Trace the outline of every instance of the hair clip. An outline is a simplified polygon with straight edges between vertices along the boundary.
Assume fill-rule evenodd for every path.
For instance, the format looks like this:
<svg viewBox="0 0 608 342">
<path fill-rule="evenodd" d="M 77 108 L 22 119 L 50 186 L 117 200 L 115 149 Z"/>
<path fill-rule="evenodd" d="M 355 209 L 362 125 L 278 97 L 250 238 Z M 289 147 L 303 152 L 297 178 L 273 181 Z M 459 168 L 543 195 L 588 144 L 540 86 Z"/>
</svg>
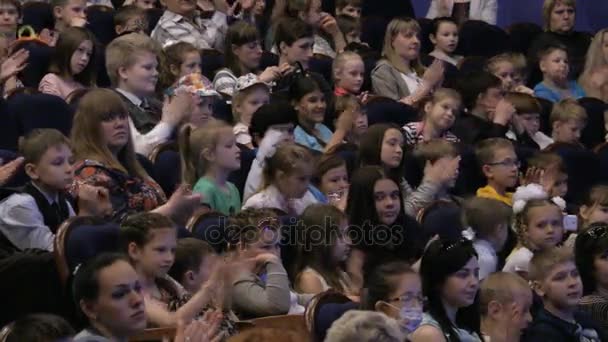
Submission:
<svg viewBox="0 0 608 342">
<path fill-rule="evenodd" d="M 592 238 L 594 239 L 598 239 L 602 238 L 608 234 L 608 226 L 604 225 L 599 225 L 601 226 L 596 226 L 589 229 L 584 232 L 584 234 L 586 234 Z"/>
</svg>

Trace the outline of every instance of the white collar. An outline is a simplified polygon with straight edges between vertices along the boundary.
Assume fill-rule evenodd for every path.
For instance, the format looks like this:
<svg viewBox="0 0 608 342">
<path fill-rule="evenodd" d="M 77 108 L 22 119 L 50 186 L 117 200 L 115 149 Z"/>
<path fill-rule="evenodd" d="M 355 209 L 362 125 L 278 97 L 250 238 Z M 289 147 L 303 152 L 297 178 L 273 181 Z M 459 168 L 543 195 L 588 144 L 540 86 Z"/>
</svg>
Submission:
<svg viewBox="0 0 608 342">
<path fill-rule="evenodd" d="M 53 193 L 55 194 L 50 194 L 45 191 L 38 186 L 33 182 L 31 182 L 32 186 L 38 190 L 45 198 L 48 202 L 48 203 L 52 205 L 52 204 L 57 202 L 59 201 L 59 197 L 57 192 Z"/>
<path fill-rule="evenodd" d="M 116 88 L 116 91 L 123 95 L 125 97 L 136 106 L 138 107 L 142 105 L 143 100 L 141 99 L 136 95 L 132 93 L 122 89 L 118 88 Z"/>
</svg>

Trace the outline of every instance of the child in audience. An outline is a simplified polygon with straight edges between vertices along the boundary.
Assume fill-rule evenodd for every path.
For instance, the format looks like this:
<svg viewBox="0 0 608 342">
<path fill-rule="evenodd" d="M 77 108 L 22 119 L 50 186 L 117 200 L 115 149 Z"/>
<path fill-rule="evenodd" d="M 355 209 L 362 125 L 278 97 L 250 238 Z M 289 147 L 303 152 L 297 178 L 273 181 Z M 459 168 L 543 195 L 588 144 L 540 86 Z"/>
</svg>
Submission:
<svg viewBox="0 0 608 342">
<path fill-rule="evenodd" d="M 579 227 L 585 230 L 590 224 L 598 222 L 608 223 L 608 186 L 606 185 L 599 184 L 592 187 L 586 195 L 581 204 L 579 211 Z"/>
<path fill-rule="evenodd" d="M 333 62 L 332 66 L 334 82 L 335 87 L 334 92 L 335 96 L 338 97 L 349 94 L 355 95 L 359 95 L 364 79 L 364 72 L 365 70 L 363 60 L 358 53 L 350 51 L 346 51 L 337 55 Z"/>
<path fill-rule="evenodd" d="M 316 171 L 313 181 L 314 185 L 326 196 L 331 204 L 335 205 L 340 209 L 344 211 L 348 195 L 349 177 L 346 161 L 337 153 L 323 154 L 317 161 L 315 169 Z"/>
<path fill-rule="evenodd" d="M 116 10 L 113 20 L 114 24 L 114 30 L 117 36 L 123 35 L 129 33 L 145 33 L 148 27 L 148 23 L 145 10 L 135 5 L 125 5 Z"/>
<path fill-rule="evenodd" d="M 538 57 L 540 69 L 543 74 L 543 81 L 534 87 L 534 93 L 536 97 L 545 99 L 555 103 L 567 98 L 579 99 L 585 96 L 585 92 L 575 80 L 569 80 L 569 74 L 570 68 L 568 58 L 568 54 L 566 46 L 559 44 L 550 44 L 539 50 Z"/>
<path fill-rule="evenodd" d="M 11 45 L 17 37 L 17 28 L 22 16 L 21 9 L 21 3 L 17 0 L 7 0 L 0 3 L 0 13 L 2 13 L 2 25 L 0 28 L 0 49 L 2 53 L 6 53 Z"/>
<path fill-rule="evenodd" d="M 526 86 L 528 79 L 528 66 L 526 57 L 521 53 L 517 53 L 513 52 L 508 54 L 511 62 L 514 67 L 513 86 L 521 92 L 526 93 L 529 95 L 534 95 L 534 91 Z"/>
<path fill-rule="evenodd" d="M 165 91 L 165 96 L 174 97 L 182 93 L 187 93 L 192 95 L 193 101 L 191 109 L 184 118 L 184 123 L 189 124 L 195 128 L 202 127 L 206 125 L 214 120 L 214 106 L 220 95 L 214 90 L 210 81 L 204 76 L 199 73 L 192 73 L 184 76 L 179 79 L 174 86 L 170 87 Z"/>
<path fill-rule="evenodd" d="M 567 169 L 562 159 L 558 154 L 546 152 L 538 152 L 533 157 L 528 160 L 528 170 L 535 170 L 543 172 L 540 180 L 545 191 L 547 191 L 549 198 L 558 197 L 564 198 L 568 192 L 568 176 Z"/>
<path fill-rule="evenodd" d="M 542 150 L 554 142 L 553 139 L 549 137 L 540 131 L 540 113 L 542 109 L 537 99 L 531 95 L 521 92 L 512 92 L 506 94 L 505 99 L 513 104 L 516 112 L 512 120 L 512 128 L 506 135 L 509 139 L 514 140 L 521 144 L 534 148 L 539 148 Z M 529 141 L 531 138 L 532 142 Z"/>
<path fill-rule="evenodd" d="M 175 280 L 168 275 L 169 271 L 175 260 L 175 251 L 177 243 L 177 231 L 172 221 L 164 216 L 156 213 L 139 213 L 126 218 L 121 224 L 119 237 L 122 249 L 128 256 L 140 279 L 145 305 L 145 313 L 149 324 L 160 326 L 173 326 L 177 324 L 178 319 L 189 321 L 197 316 L 208 305 L 212 303 L 219 304 L 223 303 L 223 298 L 218 298 L 224 285 L 218 276 L 218 269 L 207 282 L 199 285 L 195 293 L 189 299 L 187 291 Z"/>
<path fill-rule="evenodd" d="M 463 211 L 463 226 L 471 229 L 475 234 L 473 245 L 478 256 L 479 264 L 479 278 L 484 279 L 497 270 L 499 260 L 497 254 L 502 251 L 507 241 L 512 212 L 511 208 L 499 201 L 493 199 L 477 197 L 473 197 L 464 202 Z"/>
<path fill-rule="evenodd" d="M 349 16 L 358 20 L 361 16 L 362 4 L 362 0 L 337 0 L 335 4 L 335 12 L 336 16 L 342 15 Z"/>
<path fill-rule="evenodd" d="M 350 94 L 344 95 L 336 98 L 334 105 L 336 119 L 336 123 L 342 123 L 343 121 L 350 122 L 352 121 L 352 126 L 344 138 L 344 142 L 358 146 L 363 136 L 367 131 L 368 127 L 368 120 L 367 115 L 359 98 Z M 336 128 L 341 125 L 336 124 Z"/>
<path fill-rule="evenodd" d="M 215 251 L 207 242 L 194 238 L 181 238 L 177 242 L 174 262 L 168 274 L 182 285 L 187 292 L 192 293 L 196 293 L 203 283 L 208 281 L 211 274 L 219 261 L 219 256 Z"/>
<path fill-rule="evenodd" d="M 515 67 L 512 54 L 506 53 L 497 55 L 489 59 L 486 63 L 486 70 L 501 79 L 503 91 L 509 92 L 525 93 L 523 94 L 533 95 L 533 90 L 526 87 L 519 81 L 516 81 L 518 72 Z"/>
<path fill-rule="evenodd" d="M 85 13 L 86 5 L 86 0 L 52 0 L 51 4 L 53 11 L 53 15 L 55 23 L 54 26 L 56 33 L 60 33 L 69 27 L 84 27 L 87 22 L 86 11 Z"/>
<path fill-rule="evenodd" d="M 265 70 L 258 72 L 262 55 L 262 49 L 258 29 L 253 25 L 244 21 L 240 21 L 231 25 L 227 32 L 224 57 L 226 67 L 218 70 L 213 79 L 213 85 L 216 90 L 226 96 L 232 97 L 238 86 L 238 79 L 243 76 L 256 75 L 260 81 L 269 85 L 280 78 L 285 74 L 291 72 L 292 68 L 288 63 L 284 63 L 279 66 L 269 66 Z"/>
<path fill-rule="evenodd" d="M 415 217 L 419 211 L 435 200 L 440 190 L 447 183 L 453 182 L 458 172 L 459 158 L 441 159 L 434 163 L 428 163 L 424 168 L 424 176 L 419 186 L 415 190 L 408 184 L 403 175 L 404 162 L 403 149 L 404 139 L 400 129 L 396 126 L 388 124 L 376 124 L 371 126 L 363 137 L 359 149 L 359 164 L 381 166 L 394 181 L 400 184 L 404 209 L 406 214 Z"/>
<path fill-rule="evenodd" d="M 30 180 L 25 186 L 21 193 L 12 194 L 0 203 L 0 231 L 5 239 L 19 250 L 34 248 L 53 251 L 55 234 L 60 225 L 68 218 L 76 215 L 72 206 L 66 197 L 66 188 L 71 185 L 74 176 L 72 168 L 73 158 L 69 140 L 58 131 L 53 129 L 40 129 L 30 132 L 22 141 L 20 151 L 25 158 L 24 163 L 24 169 Z M 107 215 L 112 211 L 107 190 L 101 188 L 82 184 L 77 190 L 78 200 L 78 216 L 85 216 Z"/>
<path fill-rule="evenodd" d="M 458 45 L 459 37 L 459 29 L 457 23 L 452 19 L 448 17 L 442 17 L 433 19 L 431 32 L 429 36 L 430 40 L 434 46 L 434 50 L 428 55 L 440 60 L 456 66 L 464 57 L 453 54 Z"/>
<path fill-rule="evenodd" d="M 233 127 L 233 133 L 235 134 L 237 143 L 250 149 L 254 148 L 251 136 L 249 132 L 249 128 L 253 114 L 263 105 L 269 103 L 270 99 L 270 90 L 267 84 L 263 82 L 255 74 L 248 74 L 238 78 L 232 102 L 232 110 L 235 123 Z"/>
<path fill-rule="evenodd" d="M 526 330 L 522 338 L 523 342 L 544 340 L 551 341 L 589 341 L 593 342 L 606 341 L 608 337 L 595 321 L 583 312 L 579 311 L 579 303 L 583 295 L 583 285 L 572 254 L 564 248 L 551 248 L 540 253 L 536 253 L 530 262 L 530 278 L 533 283 L 532 287 L 537 295 L 542 298 L 543 308 L 536 313 L 534 321 Z"/>
<path fill-rule="evenodd" d="M 62 31 L 57 41 L 49 69 L 49 73 L 44 76 L 39 83 L 39 89 L 41 92 L 57 96 L 65 99 L 74 91 L 86 87 L 94 87 L 95 83 L 96 67 L 94 58 L 95 54 L 94 42 L 95 38 L 92 33 L 83 28 L 77 27 L 70 27 Z"/>
<path fill-rule="evenodd" d="M 435 196 L 435 201 L 449 201 L 459 206 L 460 200 L 454 196 L 450 195 L 450 191 L 455 185 L 459 172 L 460 152 L 457 145 L 446 140 L 440 139 L 434 139 L 417 145 L 412 152 L 412 157 L 418 164 L 423 172 L 435 165 L 448 165 L 452 168 L 455 164 L 456 171 L 448 171 L 453 176 L 438 185 L 440 185 Z"/>
<path fill-rule="evenodd" d="M 347 234 L 348 223 L 345 214 L 334 206 L 322 204 L 314 204 L 305 209 L 301 217 L 301 222 L 303 226 L 303 243 L 298 244 L 296 259 L 292 273 L 294 281 L 294 290 L 300 293 L 310 293 L 315 294 L 326 291 L 331 288 L 345 294 L 352 294 L 350 280 L 342 265 L 349 257 L 350 249 L 350 241 Z"/>
<path fill-rule="evenodd" d="M 215 49 L 223 52 L 224 40 L 228 27 L 226 14 L 215 10 L 209 18 L 203 18 L 197 10 L 197 3 L 193 1 L 185 3 L 178 0 L 166 0 L 163 4 L 167 7 L 150 36 L 163 47 L 174 44 L 181 41 L 190 43 L 200 49 Z"/>
<path fill-rule="evenodd" d="M 482 72 L 475 72 L 460 79 L 457 85 L 457 90 L 461 94 L 465 112 L 456 121 L 453 127 L 453 133 L 462 141 L 467 144 L 474 144 L 485 139 L 499 137 L 504 137 L 508 130 L 509 125 L 516 110 L 511 103 L 504 99 L 504 93 L 502 89 L 502 83 L 499 78 L 487 72 Z"/>
<path fill-rule="evenodd" d="M 158 74 L 157 69 L 158 64 L 157 60 L 158 46 L 154 41 L 144 34 L 132 33 L 114 39 L 106 48 L 106 67 L 110 81 L 122 99 L 127 109 L 129 116 L 129 130 L 134 142 L 136 152 L 147 156 L 156 145 L 167 141 L 178 126 L 185 118 L 192 104 L 192 95 L 182 92 L 166 100 L 164 105 L 154 98 Z"/>
<path fill-rule="evenodd" d="M 480 197 L 496 199 L 510 206 L 513 206 L 513 193 L 507 191 L 516 186 L 518 181 L 520 162 L 515 153 L 513 145 L 509 140 L 502 138 L 493 138 L 481 141 L 477 146 L 475 152 L 477 160 L 487 181 L 487 186 L 478 189 L 476 195 Z"/>
<path fill-rule="evenodd" d="M 607 295 L 608 287 L 607 276 L 605 267 L 608 250 L 608 225 L 604 222 L 599 222 L 589 225 L 585 231 L 577 235 L 575 246 L 575 257 L 576 265 L 580 273 L 583 285 L 583 292 L 584 296 L 579 303 L 579 307 L 586 312 L 604 329 L 608 329 L 608 312 L 606 309 L 608 305 L 608 299 Z"/>
<path fill-rule="evenodd" d="M 528 279 L 529 273 L 529 263 L 534 254 L 540 252 L 550 249 L 561 243 L 564 235 L 563 220 L 563 215 L 562 213 L 565 209 L 565 203 L 559 198 L 548 199 L 547 194 L 538 184 L 531 184 L 517 189 L 513 197 L 514 202 L 513 207 L 513 212 L 515 216 L 514 226 L 518 239 L 518 244 L 508 257 L 502 271 L 516 273 L 526 279 Z"/>
<path fill-rule="evenodd" d="M 309 184 L 313 174 L 313 167 L 314 161 L 312 156 L 308 149 L 300 145 L 292 144 L 284 144 L 276 147 L 276 152 L 266 160 L 263 171 L 264 179 L 263 189 L 247 199 L 242 209 L 251 208 L 272 208 L 280 210 L 289 215 L 301 215 L 304 210 L 310 205 L 318 202 L 314 196 L 308 189 Z"/>
<path fill-rule="evenodd" d="M 211 209 L 226 215 L 236 214 L 240 209 L 241 205 L 239 192 L 234 184 L 226 180 L 231 172 L 240 168 L 240 150 L 236 144 L 235 137 L 230 126 L 218 121 L 201 128 L 194 129 L 189 126 L 184 127 L 180 135 L 180 150 L 182 161 L 182 180 L 188 184 L 194 184 L 193 192 L 200 193 L 202 203 Z"/>
<path fill-rule="evenodd" d="M 194 45 L 184 42 L 178 42 L 164 48 L 160 54 L 160 69 L 157 86 L 159 93 L 163 92 L 172 86 L 174 86 L 179 79 L 187 75 L 194 73 L 201 74 L 201 55 Z"/>
<path fill-rule="evenodd" d="M 340 30 L 344 34 L 344 39 L 347 45 L 346 49 L 347 49 L 356 44 L 360 44 L 365 46 L 368 44 L 361 42 L 361 23 L 360 19 L 347 15 L 343 14 L 336 16 L 337 23 Z"/>
<path fill-rule="evenodd" d="M 422 258 L 420 269 L 423 292 L 428 301 L 428 311 L 424 313 L 422 322 L 419 327 L 411 336 L 411 342 L 428 341 L 480 341 L 479 308 L 476 304 L 475 300 L 479 287 L 479 271 L 478 258 L 472 243 L 468 240 L 449 241 L 439 239 L 430 243 Z"/>
<path fill-rule="evenodd" d="M 310 299 L 311 295 L 298 295 L 290 291 L 290 286 L 287 273 L 282 263 L 279 243 L 281 238 L 279 222 L 272 210 L 251 209 L 244 210 L 230 218 L 228 230 L 229 249 L 235 253 L 236 260 L 253 259 L 256 267 L 248 273 L 243 273 L 233 282 L 232 305 L 236 313 L 243 319 L 277 315 L 303 313 L 303 307 Z"/>
<path fill-rule="evenodd" d="M 502 272 L 498 272 L 489 275 L 481 284 L 480 293 L 481 332 L 485 341 L 519 342 L 522 334 L 524 330 L 532 320 L 530 312 L 533 300 L 532 292 L 527 282 L 519 276 L 510 273 Z"/>
<path fill-rule="evenodd" d="M 608 53 L 605 47 L 608 43 L 608 28 L 603 29 L 598 31 L 592 41 L 587 51 L 584 70 L 579 78 L 579 83 L 583 88 L 587 96 L 599 99 L 605 102 L 608 102 Z"/>
<path fill-rule="evenodd" d="M 436 90 L 425 104 L 423 108 L 424 116 L 422 121 L 408 123 L 403 127 L 406 145 L 413 147 L 419 143 L 429 141 L 433 139 L 443 139 L 447 141 L 456 143 L 460 141 L 450 130 L 456 119 L 459 113 L 461 105 L 461 98 L 459 93 L 453 89 L 445 88 L 441 88 Z"/>
<path fill-rule="evenodd" d="M 582 131 L 586 125 L 587 119 L 587 114 L 585 108 L 578 104 L 578 102 L 572 99 L 564 99 L 554 104 L 550 118 L 550 122 L 552 129 L 552 137 L 555 143 L 560 143 L 579 144 L 579 140 L 581 136 Z"/>
</svg>

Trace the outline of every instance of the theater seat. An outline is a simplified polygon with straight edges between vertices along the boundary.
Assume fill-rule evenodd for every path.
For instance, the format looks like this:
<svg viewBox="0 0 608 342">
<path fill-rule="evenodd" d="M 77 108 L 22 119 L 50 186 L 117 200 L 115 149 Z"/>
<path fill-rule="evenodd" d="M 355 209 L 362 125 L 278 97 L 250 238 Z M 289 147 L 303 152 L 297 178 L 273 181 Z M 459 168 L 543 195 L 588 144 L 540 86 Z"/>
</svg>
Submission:
<svg viewBox="0 0 608 342">
<path fill-rule="evenodd" d="M 510 43 L 511 51 L 523 54 L 525 56 L 526 56 L 533 42 L 539 34 L 543 32 L 542 28 L 538 25 L 534 23 L 517 23 L 508 27 L 506 31 L 509 33 L 510 39 Z"/>
<path fill-rule="evenodd" d="M 587 115 L 587 123 L 582 132 L 580 140 L 585 147 L 589 149 L 593 149 L 606 141 L 605 112 L 608 111 L 608 105 L 604 102 L 595 98 L 582 98 L 578 100 L 579 104 L 585 108 Z"/>
<path fill-rule="evenodd" d="M 114 27 L 114 9 L 103 5 L 94 5 L 86 8 L 87 18 L 88 22 L 87 27 L 95 36 L 100 44 L 104 47 L 111 42 L 116 37 L 116 33 Z"/>
<path fill-rule="evenodd" d="M 49 2 L 41 1 L 34 1 L 32 2 L 26 2 L 22 7 L 22 25 L 28 25 L 32 27 L 39 34 L 44 28 L 53 29 L 54 27 L 54 20 L 52 7 Z"/>
<path fill-rule="evenodd" d="M 461 26 L 459 43 L 455 53 L 464 56 L 479 56 L 490 57 L 508 51 L 509 47 L 509 35 L 503 30 L 497 26 L 491 25 L 483 21 L 473 20 L 468 20 Z"/>
<path fill-rule="evenodd" d="M 420 118 L 416 109 L 412 107 L 386 97 L 374 96 L 369 99 L 365 106 L 365 110 L 367 111 L 368 123 L 370 126 L 376 123 L 392 123 L 401 127 L 409 122 L 416 121 Z"/>
</svg>

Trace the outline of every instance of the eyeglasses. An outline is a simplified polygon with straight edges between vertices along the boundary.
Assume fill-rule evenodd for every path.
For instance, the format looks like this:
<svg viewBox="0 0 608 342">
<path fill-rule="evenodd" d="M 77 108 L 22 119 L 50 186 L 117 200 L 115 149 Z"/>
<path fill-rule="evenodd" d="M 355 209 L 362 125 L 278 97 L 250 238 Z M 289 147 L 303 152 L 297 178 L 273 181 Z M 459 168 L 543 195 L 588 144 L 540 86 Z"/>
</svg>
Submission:
<svg viewBox="0 0 608 342">
<path fill-rule="evenodd" d="M 427 299 L 423 296 L 421 295 L 407 294 L 402 296 L 394 298 L 387 300 L 390 302 L 402 302 L 404 305 L 409 306 L 414 304 L 418 304 L 422 307 L 424 305 Z"/>
<path fill-rule="evenodd" d="M 514 160 L 509 159 L 498 162 L 488 163 L 485 165 L 494 166 L 512 167 L 514 166 L 518 168 L 522 167 L 521 166 L 521 162 L 518 160 Z"/>
</svg>

